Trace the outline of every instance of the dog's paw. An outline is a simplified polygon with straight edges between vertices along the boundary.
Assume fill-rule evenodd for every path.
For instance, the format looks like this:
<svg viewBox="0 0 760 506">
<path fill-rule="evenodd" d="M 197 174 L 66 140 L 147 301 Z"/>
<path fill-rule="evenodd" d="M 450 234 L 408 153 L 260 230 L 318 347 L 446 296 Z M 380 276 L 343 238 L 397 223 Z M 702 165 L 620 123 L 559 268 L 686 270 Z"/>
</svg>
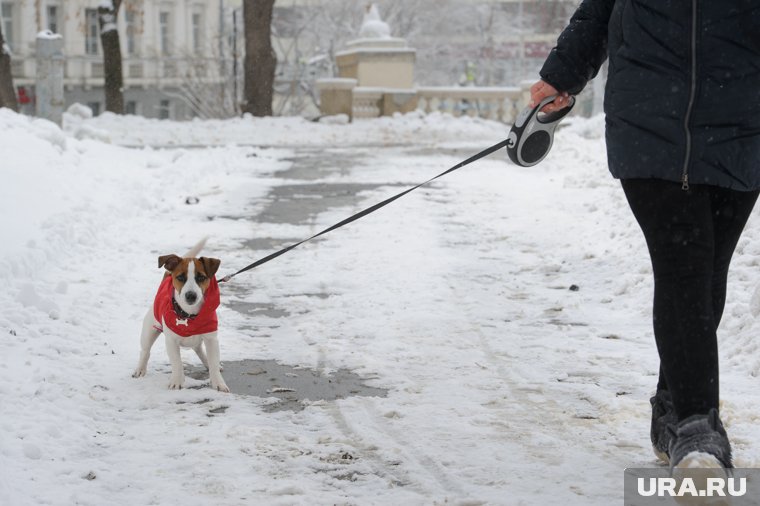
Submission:
<svg viewBox="0 0 760 506">
<path fill-rule="evenodd" d="M 183 379 L 176 379 L 172 378 L 169 383 L 168 388 L 168 389 L 173 390 L 178 390 L 182 389 L 183 385 Z"/>
<path fill-rule="evenodd" d="M 138 368 L 133 372 L 132 377 L 134 378 L 138 378 L 142 377 L 146 375 L 146 369 L 144 368 Z"/>
<path fill-rule="evenodd" d="M 217 384 L 216 385 L 212 384 L 212 388 L 214 388 L 219 391 L 227 393 L 231 392 L 230 391 L 229 387 L 223 382 Z"/>
</svg>

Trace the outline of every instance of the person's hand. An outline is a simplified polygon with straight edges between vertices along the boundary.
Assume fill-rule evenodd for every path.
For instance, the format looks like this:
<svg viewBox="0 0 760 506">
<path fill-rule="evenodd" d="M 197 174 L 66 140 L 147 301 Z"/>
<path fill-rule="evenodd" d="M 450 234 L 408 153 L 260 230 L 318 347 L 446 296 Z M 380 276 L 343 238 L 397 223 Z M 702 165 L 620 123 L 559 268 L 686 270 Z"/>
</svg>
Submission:
<svg viewBox="0 0 760 506">
<path fill-rule="evenodd" d="M 570 95 L 566 92 L 560 92 L 551 85 L 542 80 L 540 80 L 530 87 L 530 92 L 531 98 L 530 103 L 530 107 L 534 107 L 547 97 L 557 95 L 556 99 L 545 106 L 541 111 L 544 113 L 551 113 L 562 109 L 570 105 Z"/>
</svg>

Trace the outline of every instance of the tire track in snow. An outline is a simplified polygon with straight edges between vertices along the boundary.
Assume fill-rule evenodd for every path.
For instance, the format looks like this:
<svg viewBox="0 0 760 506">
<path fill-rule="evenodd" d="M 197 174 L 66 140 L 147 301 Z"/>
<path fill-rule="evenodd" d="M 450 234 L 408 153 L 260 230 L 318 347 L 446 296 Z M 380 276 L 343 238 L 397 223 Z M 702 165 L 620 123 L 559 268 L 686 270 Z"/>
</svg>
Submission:
<svg viewBox="0 0 760 506">
<path fill-rule="evenodd" d="M 421 450 L 418 446 L 411 443 L 385 421 L 385 417 L 380 413 L 372 399 L 367 398 L 362 401 L 362 408 L 367 416 L 366 420 L 372 423 L 374 427 L 374 435 L 380 435 L 381 440 L 391 440 L 396 446 L 395 450 L 399 451 L 406 459 L 398 464 L 391 464 L 378 453 L 378 447 L 363 441 L 371 439 L 372 433 L 367 434 L 369 428 L 366 423 L 361 426 L 361 434 L 351 426 L 350 417 L 339 406 L 336 402 L 327 403 L 327 411 L 333 419 L 337 428 L 359 449 L 373 461 L 376 474 L 389 480 L 392 484 L 409 487 L 416 489 L 428 497 L 439 495 L 442 490 L 449 494 L 459 497 L 467 496 L 460 486 L 456 484 L 456 479 L 431 457 Z M 404 472 L 404 477 L 400 478 L 397 471 L 389 468 L 404 463 L 413 463 L 433 479 L 440 488 L 433 489 L 424 485 L 420 480 L 416 480 L 411 477 L 409 472 Z M 323 347 L 319 346 L 316 370 L 323 374 L 326 362 L 326 354 Z"/>
<path fill-rule="evenodd" d="M 563 285 L 567 289 L 567 275 L 583 279 L 586 275 L 599 280 L 598 262 L 572 264 L 572 271 L 563 270 L 558 262 L 573 262 L 581 254 L 575 250 L 563 251 L 550 248 L 534 235 L 536 219 L 526 220 L 518 211 L 515 226 L 490 225 L 488 220 L 473 221 L 461 218 L 467 214 L 457 209 L 448 209 L 449 213 L 440 215 L 441 228 L 454 229 L 457 242 L 446 246 L 458 250 L 444 276 L 464 320 L 473 323 L 465 331 L 482 353 L 487 366 L 503 381 L 502 395 L 509 396 L 507 404 L 498 399 L 486 406 L 511 419 L 519 419 L 520 431 L 536 437 L 526 445 L 526 456 L 532 461 L 561 464 L 571 459 L 601 459 L 612 465 L 651 465 L 647 445 L 628 435 L 641 417 L 640 411 L 631 411 L 634 399 L 616 401 L 616 392 L 632 393 L 640 382 L 635 377 L 623 345 L 614 348 L 605 345 L 595 354 L 575 346 L 585 346 L 587 338 L 601 337 L 593 327 L 610 325 L 610 317 L 588 326 L 566 319 L 585 311 L 562 311 L 573 307 L 573 299 L 580 304 L 599 302 L 585 297 L 577 299 L 553 290 Z M 513 303 L 511 308 L 499 303 L 490 305 L 501 313 L 493 317 L 482 301 L 489 299 Z M 461 281 L 475 276 L 484 277 L 482 290 L 472 291 L 472 285 Z M 573 239 L 559 235 L 551 243 L 560 246 Z M 541 351 L 535 347 L 550 345 L 557 342 L 556 349 Z M 503 333 L 516 333 L 526 338 L 509 337 L 503 342 Z M 566 468 L 566 481 L 576 474 L 576 469 Z M 579 449 L 578 456 L 567 452 L 565 445 Z M 526 316 L 536 320 L 519 323 Z M 506 211 L 501 221 L 512 216 Z M 512 405 L 524 406 L 516 412 Z M 532 337 L 541 337 L 531 343 Z"/>
<path fill-rule="evenodd" d="M 375 425 L 377 431 L 382 433 L 401 447 L 408 460 L 416 462 L 418 466 L 426 470 L 431 477 L 435 479 L 442 489 L 450 493 L 461 497 L 467 495 L 457 481 L 440 463 L 422 451 L 419 446 L 413 443 L 408 439 L 401 435 L 400 432 L 385 421 L 386 417 L 380 413 L 376 406 L 376 402 L 369 398 L 362 399 L 363 408 L 368 416 L 370 421 Z"/>
<path fill-rule="evenodd" d="M 500 357 L 491 346 L 482 326 L 478 324 L 479 320 L 472 314 L 472 304 L 466 295 L 456 288 L 458 284 L 454 282 L 449 284 L 455 297 L 460 301 L 464 302 L 458 307 L 467 321 L 473 322 L 472 326 L 467 329 L 467 333 L 474 333 L 477 337 L 477 345 L 491 368 L 501 380 L 501 387 L 506 390 L 505 396 L 509 399 L 509 407 L 519 406 L 523 409 L 519 411 L 523 426 L 533 429 L 545 426 L 547 421 L 546 412 L 562 413 L 563 409 L 551 397 L 547 396 L 543 389 L 534 387 L 520 387 L 521 379 L 517 375 L 508 360 Z M 552 451 L 546 452 L 539 447 L 535 447 L 530 449 L 533 455 L 552 464 L 556 460 L 556 454 Z M 513 415 L 513 410 L 495 405 L 488 407 L 503 412 L 508 415 Z M 539 407 L 530 395 L 542 395 L 542 401 Z M 515 363 L 520 361 L 516 356 Z"/>
<path fill-rule="evenodd" d="M 478 259 L 461 263 L 458 259 L 469 258 L 466 251 L 451 258 L 457 259 L 450 268 L 445 270 L 443 275 L 457 305 L 462 321 L 471 323 L 458 332 L 472 336 L 488 365 L 482 369 L 491 369 L 500 380 L 501 395 L 508 399 L 508 404 L 504 405 L 498 401 L 483 406 L 505 414 L 497 418 L 514 418 L 518 416 L 525 433 L 539 436 L 543 433 L 553 438 L 560 434 L 569 434 L 568 425 L 577 427 L 573 432 L 584 434 L 587 430 L 590 422 L 583 415 L 581 410 L 574 414 L 567 412 L 574 408 L 557 400 L 566 398 L 567 392 L 551 392 L 543 385 L 530 381 L 520 375 L 518 367 L 535 362 L 520 355 L 524 349 L 522 340 L 516 340 L 512 352 L 506 355 L 496 351 L 492 345 L 493 335 L 487 329 L 493 329 L 498 332 L 511 329 L 507 324 L 500 324 L 502 320 L 484 321 L 482 299 L 479 303 L 471 292 L 465 291 L 460 279 L 483 275 L 483 271 L 489 272 L 487 281 L 488 285 L 509 286 L 509 282 L 501 274 L 504 264 L 520 265 L 500 256 L 497 265 L 483 267 L 483 263 L 493 263 L 492 255 L 504 255 L 498 250 L 478 250 Z M 461 221 L 461 214 L 449 209 L 449 214 L 442 213 L 439 218 L 447 230 L 456 229 L 457 242 L 445 247 L 466 250 L 483 245 L 482 238 L 498 238 L 500 233 L 481 222 L 475 224 Z M 559 277 L 559 273 L 543 263 L 539 245 L 514 240 L 508 251 L 539 255 L 533 264 L 522 265 L 523 274 L 540 273 L 540 279 L 524 281 L 527 286 L 551 286 Z M 559 461 L 557 450 L 551 447 L 530 446 L 531 456 L 551 464 Z M 586 396 L 576 398 L 589 406 L 593 413 L 593 418 L 602 418 L 608 407 Z M 506 294 L 485 290 L 480 297 L 520 300 L 519 293 L 509 289 Z M 531 296 L 531 307 L 553 307 L 553 301 L 536 293 Z M 556 315 L 545 313 L 547 327 L 556 320 Z M 578 447 L 587 446 L 588 441 L 578 440 Z M 538 367 L 543 368 L 546 364 L 540 363 Z M 479 263 L 479 267 L 469 268 Z M 540 332 L 537 324 L 535 331 Z"/>
</svg>

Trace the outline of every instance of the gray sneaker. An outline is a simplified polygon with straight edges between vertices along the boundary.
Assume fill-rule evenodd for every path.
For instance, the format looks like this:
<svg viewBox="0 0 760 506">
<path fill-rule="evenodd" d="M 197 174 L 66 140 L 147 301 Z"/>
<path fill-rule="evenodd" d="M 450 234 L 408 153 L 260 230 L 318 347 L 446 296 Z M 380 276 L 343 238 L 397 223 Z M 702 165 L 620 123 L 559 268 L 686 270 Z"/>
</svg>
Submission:
<svg viewBox="0 0 760 506">
<path fill-rule="evenodd" d="M 666 463 L 669 463 L 669 446 L 672 436 L 668 430 L 668 426 L 677 424 L 677 419 L 670 394 L 667 390 L 658 390 L 654 396 L 650 398 L 650 402 L 652 409 L 652 415 L 650 432 L 650 436 L 654 453 L 659 459 Z"/>
<path fill-rule="evenodd" d="M 725 430 L 717 412 L 713 407 L 707 415 L 692 415 L 674 426 L 670 426 L 668 430 L 672 436 L 669 446 L 670 468 L 708 468 L 721 467 L 727 469 L 733 468 L 731 451 L 731 447 Z"/>
</svg>

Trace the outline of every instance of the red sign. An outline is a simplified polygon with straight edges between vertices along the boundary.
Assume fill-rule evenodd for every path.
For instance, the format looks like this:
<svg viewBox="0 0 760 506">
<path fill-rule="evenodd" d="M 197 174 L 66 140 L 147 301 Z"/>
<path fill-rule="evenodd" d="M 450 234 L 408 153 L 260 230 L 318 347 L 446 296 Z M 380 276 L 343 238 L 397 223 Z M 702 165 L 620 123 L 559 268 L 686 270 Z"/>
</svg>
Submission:
<svg viewBox="0 0 760 506">
<path fill-rule="evenodd" d="M 32 98 L 29 95 L 27 91 L 26 87 L 18 87 L 18 100 L 19 104 L 28 104 L 32 102 Z"/>
</svg>

